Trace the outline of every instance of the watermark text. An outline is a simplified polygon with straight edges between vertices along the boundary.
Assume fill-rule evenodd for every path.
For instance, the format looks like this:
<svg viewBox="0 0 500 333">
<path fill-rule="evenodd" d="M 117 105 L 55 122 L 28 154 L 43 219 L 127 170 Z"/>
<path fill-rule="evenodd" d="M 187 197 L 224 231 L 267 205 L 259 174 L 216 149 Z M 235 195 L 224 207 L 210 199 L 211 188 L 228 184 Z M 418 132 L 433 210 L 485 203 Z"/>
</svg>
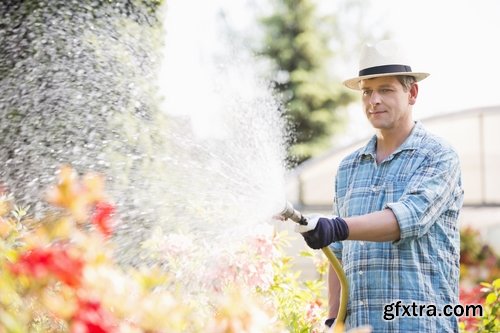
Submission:
<svg viewBox="0 0 500 333">
<path fill-rule="evenodd" d="M 408 317 L 421 317 L 425 316 L 430 317 L 449 317 L 453 316 L 458 317 L 483 317 L 483 307 L 479 304 L 474 304 L 460 305 L 462 304 L 453 305 L 449 304 L 439 307 L 433 304 L 419 304 L 414 302 L 410 304 L 405 304 L 399 301 L 384 305 L 383 319 L 389 321 L 394 320 L 395 318 L 407 316 Z"/>
</svg>

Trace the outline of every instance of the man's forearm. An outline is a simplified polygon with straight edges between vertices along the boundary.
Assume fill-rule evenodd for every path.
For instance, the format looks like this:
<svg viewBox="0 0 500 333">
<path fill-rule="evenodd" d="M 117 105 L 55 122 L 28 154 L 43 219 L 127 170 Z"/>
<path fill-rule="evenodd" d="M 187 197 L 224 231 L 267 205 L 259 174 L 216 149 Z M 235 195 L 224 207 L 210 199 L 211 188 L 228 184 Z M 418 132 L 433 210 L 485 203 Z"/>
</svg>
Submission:
<svg viewBox="0 0 500 333">
<path fill-rule="evenodd" d="M 398 221 L 392 210 L 388 209 L 358 216 L 346 217 L 344 218 L 336 216 L 332 218 L 320 217 L 313 217 L 309 222 L 306 230 L 300 231 L 309 247 L 316 249 L 320 249 L 334 242 L 346 240 L 372 241 L 379 242 L 396 241 L 400 239 L 400 230 Z"/>
<path fill-rule="evenodd" d="M 400 229 L 395 215 L 389 208 L 384 210 L 375 212 L 368 214 L 346 218 L 344 218 L 349 228 L 349 233 L 348 240 L 353 240 L 374 241 L 378 242 L 399 240 L 400 236 Z"/>
<path fill-rule="evenodd" d="M 328 318 L 336 318 L 340 304 L 340 292 L 341 288 L 340 286 L 340 282 L 331 264 L 329 264 L 328 275 Z"/>
</svg>

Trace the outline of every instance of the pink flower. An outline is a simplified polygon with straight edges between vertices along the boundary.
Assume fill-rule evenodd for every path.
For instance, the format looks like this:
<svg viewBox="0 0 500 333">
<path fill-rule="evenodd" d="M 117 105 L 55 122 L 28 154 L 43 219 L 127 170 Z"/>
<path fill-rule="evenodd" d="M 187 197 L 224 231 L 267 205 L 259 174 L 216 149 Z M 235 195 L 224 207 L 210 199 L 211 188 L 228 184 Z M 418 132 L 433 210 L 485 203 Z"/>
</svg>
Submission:
<svg viewBox="0 0 500 333">
<path fill-rule="evenodd" d="M 258 234 L 249 236 L 245 241 L 242 247 L 234 251 L 224 251 L 218 254 L 217 264 L 209 269 L 206 275 L 210 277 L 207 280 L 208 287 L 215 291 L 221 291 L 228 286 L 242 284 L 251 289 L 259 288 L 266 291 L 272 284 L 274 279 L 273 260 L 277 255 L 277 252 L 270 236 Z"/>
<path fill-rule="evenodd" d="M 310 302 L 306 305 L 306 318 L 309 322 L 313 323 L 316 322 L 321 319 L 322 313 L 322 304 L 321 300 L 317 299 Z"/>
</svg>

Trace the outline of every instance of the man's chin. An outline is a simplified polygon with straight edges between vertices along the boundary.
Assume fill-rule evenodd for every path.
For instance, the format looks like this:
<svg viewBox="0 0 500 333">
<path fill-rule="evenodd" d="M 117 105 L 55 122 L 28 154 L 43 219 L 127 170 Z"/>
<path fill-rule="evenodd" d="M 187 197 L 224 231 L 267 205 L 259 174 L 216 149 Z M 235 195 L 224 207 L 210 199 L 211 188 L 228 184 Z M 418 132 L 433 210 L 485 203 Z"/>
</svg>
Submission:
<svg viewBox="0 0 500 333">
<path fill-rule="evenodd" d="M 372 120 L 371 118 L 370 122 L 371 126 L 375 129 L 380 130 L 386 129 L 387 127 L 387 126 L 386 122 L 376 120 Z"/>
</svg>

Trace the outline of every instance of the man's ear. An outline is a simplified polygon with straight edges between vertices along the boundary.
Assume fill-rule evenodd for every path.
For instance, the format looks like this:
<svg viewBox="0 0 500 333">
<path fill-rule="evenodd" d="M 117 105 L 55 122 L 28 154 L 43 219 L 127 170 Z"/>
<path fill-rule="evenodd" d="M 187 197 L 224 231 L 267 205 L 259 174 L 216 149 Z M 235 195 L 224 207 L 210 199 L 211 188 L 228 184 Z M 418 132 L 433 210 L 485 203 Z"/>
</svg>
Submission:
<svg viewBox="0 0 500 333">
<path fill-rule="evenodd" d="M 418 94 L 418 85 L 417 83 L 413 83 L 409 90 L 409 103 L 410 105 L 414 105 L 416 102 L 416 101 Z"/>
</svg>

